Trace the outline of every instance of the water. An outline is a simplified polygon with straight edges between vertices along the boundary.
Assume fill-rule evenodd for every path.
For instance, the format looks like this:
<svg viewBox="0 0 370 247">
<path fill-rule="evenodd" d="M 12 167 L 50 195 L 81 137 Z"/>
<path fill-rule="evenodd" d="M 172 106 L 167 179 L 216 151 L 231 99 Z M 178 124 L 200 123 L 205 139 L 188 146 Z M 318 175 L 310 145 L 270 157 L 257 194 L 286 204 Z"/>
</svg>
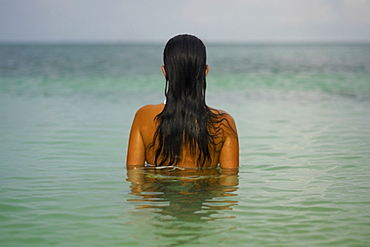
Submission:
<svg viewBox="0 0 370 247">
<path fill-rule="evenodd" d="M 2 246 L 292 246 L 369 246 L 370 239 L 370 44 L 272 44 L 208 45 L 210 72 L 208 79 L 207 101 L 209 105 L 228 111 L 236 119 L 240 140 L 240 155 L 241 165 L 239 174 L 224 174 L 220 172 L 196 174 L 154 174 L 150 171 L 134 171 L 127 174 L 125 160 L 128 133 L 134 113 L 141 105 L 163 102 L 164 81 L 160 70 L 163 45 L 0 45 L 0 237 Z"/>
</svg>

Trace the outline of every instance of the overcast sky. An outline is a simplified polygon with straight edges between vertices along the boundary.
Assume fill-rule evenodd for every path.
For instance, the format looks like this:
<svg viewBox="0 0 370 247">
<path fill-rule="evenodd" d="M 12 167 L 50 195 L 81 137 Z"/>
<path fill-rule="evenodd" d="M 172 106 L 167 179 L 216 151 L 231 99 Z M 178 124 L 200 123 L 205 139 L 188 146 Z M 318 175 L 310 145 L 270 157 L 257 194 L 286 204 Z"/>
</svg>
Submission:
<svg viewBox="0 0 370 247">
<path fill-rule="evenodd" d="M 162 42 L 179 33 L 189 33 L 194 34 L 206 41 L 223 42 L 243 42 L 306 41 L 365 41 L 370 42 L 370 0 L 0 0 L 0 42 L 86 42 L 130 42 L 134 41 L 149 42 Z"/>
</svg>

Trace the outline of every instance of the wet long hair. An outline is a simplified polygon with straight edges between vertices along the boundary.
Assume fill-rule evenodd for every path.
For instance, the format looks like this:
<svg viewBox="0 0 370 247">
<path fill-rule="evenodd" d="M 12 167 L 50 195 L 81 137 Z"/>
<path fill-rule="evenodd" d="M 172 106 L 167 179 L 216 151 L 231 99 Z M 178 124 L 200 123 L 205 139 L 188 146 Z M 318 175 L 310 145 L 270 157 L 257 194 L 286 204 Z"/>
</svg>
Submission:
<svg viewBox="0 0 370 247">
<path fill-rule="evenodd" d="M 185 34 L 173 37 L 167 43 L 165 47 L 163 56 L 166 75 L 166 85 L 165 89 L 166 103 L 164 109 L 160 114 L 156 116 L 157 125 L 157 129 L 154 136 L 153 144 L 156 148 L 155 153 L 155 166 L 170 165 L 176 165 L 181 162 L 181 154 L 184 147 L 193 157 L 197 157 L 197 166 L 201 168 L 212 161 L 210 149 L 214 149 L 218 143 L 215 142 L 216 136 L 221 129 L 220 126 L 222 121 L 219 114 L 212 112 L 205 102 L 206 80 L 206 48 L 202 41 L 194 36 Z"/>
</svg>

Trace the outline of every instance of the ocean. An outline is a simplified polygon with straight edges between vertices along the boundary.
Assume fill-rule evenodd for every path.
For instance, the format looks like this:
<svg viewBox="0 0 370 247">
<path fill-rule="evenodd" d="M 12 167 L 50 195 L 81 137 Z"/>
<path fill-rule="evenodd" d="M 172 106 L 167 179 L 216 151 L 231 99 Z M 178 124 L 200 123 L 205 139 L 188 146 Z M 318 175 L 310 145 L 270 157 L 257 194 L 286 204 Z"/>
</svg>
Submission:
<svg viewBox="0 0 370 247">
<path fill-rule="evenodd" d="M 163 44 L 1 44 L 0 50 L 0 246 L 245 246 L 370 246 L 370 43 L 309 43 L 207 44 L 208 60 L 211 69 L 207 79 L 207 105 L 227 111 L 234 117 L 238 129 L 240 145 L 240 169 L 238 174 L 229 175 L 217 170 L 211 173 L 187 174 L 185 180 L 174 174 L 156 174 L 142 170 L 131 173 L 125 169 L 125 163 L 128 135 L 134 114 L 142 105 L 163 103 L 165 82 L 161 72 Z"/>
</svg>

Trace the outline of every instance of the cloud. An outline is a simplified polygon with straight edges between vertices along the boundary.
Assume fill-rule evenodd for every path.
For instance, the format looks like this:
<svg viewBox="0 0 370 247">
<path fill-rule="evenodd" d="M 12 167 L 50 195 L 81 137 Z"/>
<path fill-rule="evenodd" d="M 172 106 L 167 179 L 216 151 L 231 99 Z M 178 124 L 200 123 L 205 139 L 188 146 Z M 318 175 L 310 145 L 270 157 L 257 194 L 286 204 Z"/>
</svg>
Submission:
<svg viewBox="0 0 370 247">
<path fill-rule="evenodd" d="M 265 1 L 253 0 L 236 0 L 232 1 L 216 0 L 208 0 L 198 1 L 192 0 L 183 8 L 181 13 L 178 15 L 182 22 L 193 26 L 193 30 L 203 30 L 203 34 L 211 39 L 216 39 L 226 41 L 234 40 L 241 41 L 256 41 L 263 40 L 267 41 L 276 40 L 296 40 L 322 38 L 323 34 L 322 32 L 318 34 L 319 30 L 314 30 L 320 25 L 333 26 L 340 18 L 333 5 L 321 0 L 302 0 L 298 1 L 294 0 Z"/>
<path fill-rule="evenodd" d="M 345 11 L 345 17 L 346 15 L 348 21 L 354 24 L 365 24 L 370 25 L 370 0 L 343 0 L 343 7 Z"/>
<path fill-rule="evenodd" d="M 39 0 L 0 0 L 0 40 L 76 41 L 164 41 L 177 33 L 193 33 L 208 41 L 284 41 L 307 40 L 370 40 L 369 26 L 370 22 L 370 0 L 231 0 L 183 0 L 179 1 L 161 0 L 140 0 L 136 1 L 126 0 L 67 0 L 61 1 Z"/>
<path fill-rule="evenodd" d="M 272 20 L 279 25 L 284 25 L 293 26 L 310 24 L 315 23 L 323 24 L 327 23 L 331 23 L 335 22 L 338 18 L 338 16 L 335 12 L 332 6 L 324 2 L 319 0 L 303 1 L 298 1 L 287 0 L 275 2 L 274 8 L 275 10 L 272 14 Z"/>
</svg>

